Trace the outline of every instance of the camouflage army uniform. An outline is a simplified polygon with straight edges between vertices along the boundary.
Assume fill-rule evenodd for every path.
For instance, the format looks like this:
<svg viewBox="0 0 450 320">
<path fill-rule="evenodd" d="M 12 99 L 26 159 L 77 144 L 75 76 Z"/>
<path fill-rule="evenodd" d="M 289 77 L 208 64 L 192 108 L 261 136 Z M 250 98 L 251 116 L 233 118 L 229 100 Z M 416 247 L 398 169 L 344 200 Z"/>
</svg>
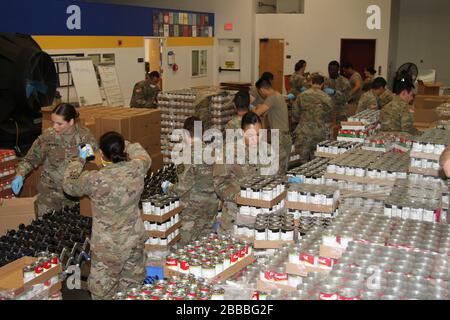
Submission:
<svg viewBox="0 0 450 320">
<path fill-rule="evenodd" d="M 132 98 L 130 104 L 131 108 L 150 108 L 154 109 L 157 108 L 157 98 L 158 94 L 161 90 L 156 86 L 151 85 L 147 80 L 143 80 L 145 81 L 138 82 L 133 89 L 133 93 Z"/>
<path fill-rule="evenodd" d="M 348 115 L 347 103 L 350 97 L 351 87 L 350 83 L 347 78 L 343 77 L 344 76 L 340 76 L 336 79 L 326 78 L 325 83 L 325 88 L 330 88 L 335 90 L 335 94 L 331 97 L 334 105 L 337 118 L 340 119 L 346 118 Z"/>
<path fill-rule="evenodd" d="M 86 171 L 82 173 L 84 161 L 77 159 L 71 161 L 64 175 L 64 190 L 69 194 L 76 196 L 89 195 L 93 205 L 93 223 L 91 241 L 91 270 L 88 285 L 93 299 L 112 299 L 117 292 L 126 290 L 141 284 L 146 276 L 145 266 L 144 245 L 146 238 L 145 228 L 140 216 L 139 203 L 144 187 L 144 178 L 151 165 L 151 158 L 140 144 L 128 144 L 127 151 L 130 161 L 111 164 L 98 171 Z"/>
<path fill-rule="evenodd" d="M 380 116 L 381 130 L 391 132 L 391 131 L 400 132 L 407 132 L 413 134 L 418 133 L 414 125 L 414 121 L 413 116 L 410 110 L 411 106 L 405 102 L 399 97 L 395 96 L 392 102 L 383 107 Z"/>
<path fill-rule="evenodd" d="M 297 119 L 299 119 L 299 123 L 295 131 L 296 138 L 295 141 L 295 145 L 300 149 L 302 162 L 306 162 L 310 160 L 313 154 L 317 144 L 325 140 L 329 139 L 333 108 L 333 103 L 331 98 L 326 93 L 321 90 L 315 89 L 310 89 L 302 93 L 297 99 L 293 111 L 293 116 Z"/>
<path fill-rule="evenodd" d="M 265 99 L 260 95 L 257 88 L 252 86 L 249 92 L 250 96 L 251 96 L 256 99 L 251 103 L 251 106 L 255 107 L 264 103 Z M 252 111 L 251 109 L 250 111 Z"/>
<path fill-rule="evenodd" d="M 371 89 L 362 95 L 360 101 L 359 99 L 358 107 L 355 113 L 359 113 L 366 110 L 371 109 L 377 109 L 378 107 L 378 103 L 377 98 Z"/>
<path fill-rule="evenodd" d="M 242 117 L 238 115 L 236 115 L 235 117 L 228 122 L 225 128 L 226 129 L 241 129 L 242 125 L 241 127 L 242 121 Z"/>
<path fill-rule="evenodd" d="M 363 92 L 364 81 L 361 76 L 358 72 L 355 72 L 351 77 L 349 81 L 352 89 L 356 86 L 356 82 L 359 80 L 361 84 L 361 88 L 352 96 L 350 97 L 349 102 L 351 104 L 355 104 L 357 105 L 360 99 Z"/>
<path fill-rule="evenodd" d="M 374 80 L 374 76 L 370 75 L 370 76 L 364 79 L 363 87 L 363 91 L 366 92 L 371 90 L 372 89 L 372 85 Z"/>
<path fill-rule="evenodd" d="M 194 164 L 195 153 L 192 147 L 191 160 L 191 164 L 183 164 L 184 170 L 178 174 L 178 181 L 173 190 L 180 198 L 185 207 L 181 214 L 182 220 L 181 236 L 180 245 L 185 245 L 192 241 L 196 240 L 205 235 L 209 234 L 213 231 L 212 227 L 214 218 L 217 214 L 219 202 L 214 190 L 213 177 L 213 165 L 208 165 L 203 163 L 202 159 L 198 159 L 203 164 Z M 203 150 L 207 146 L 203 143 Z"/>
<path fill-rule="evenodd" d="M 246 153 L 246 158 L 243 165 L 237 161 L 237 151 L 235 151 L 235 159 L 234 164 L 216 164 L 214 167 L 214 186 L 216 193 L 221 201 L 223 202 L 222 213 L 220 220 L 219 234 L 232 234 L 233 230 L 233 226 L 237 218 L 238 208 L 236 201 L 236 195 L 240 194 L 240 189 L 242 184 L 250 178 L 262 176 L 261 168 L 268 167 L 260 164 L 250 164 L 248 155 L 248 151 Z M 275 176 L 278 172 L 270 172 Z M 270 145 L 267 145 L 268 150 L 270 153 Z M 246 151 L 248 148 L 246 145 Z"/>
<path fill-rule="evenodd" d="M 301 90 L 303 87 L 307 87 L 307 80 L 305 76 L 298 73 L 294 73 L 291 77 L 290 80 L 291 89 L 289 93 L 293 94 L 297 97 L 301 92 Z"/>
<path fill-rule="evenodd" d="M 377 100 L 379 108 L 381 108 L 383 107 L 392 101 L 393 101 L 394 97 L 394 95 L 390 90 L 386 89 L 384 93 L 377 97 Z"/>
<path fill-rule="evenodd" d="M 43 168 L 37 188 L 39 193 L 37 199 L 38 215 L 41 216 L 46 213 L 54 210 L 58 211 L 66 207 L 73 207 L 76 203 L 74 198 L 70 199 L 64 194 L 62 186 L 63 178 L 64 173 L 70 160 L 74 155 L 78 155 L 78 146 L 81 144 L 91 144 L 96 151 L 97 143 L 93 135 L 86 127 L 76 124 L 72 135 L 63 135 L 57 134 L 53 128 L 49 128 L 40 136 L 36 139 L 28 153 L 18 166 L 16 170 L 16 174 L 25 177 L 34 169 L 43 164 Z"/>
</svg>

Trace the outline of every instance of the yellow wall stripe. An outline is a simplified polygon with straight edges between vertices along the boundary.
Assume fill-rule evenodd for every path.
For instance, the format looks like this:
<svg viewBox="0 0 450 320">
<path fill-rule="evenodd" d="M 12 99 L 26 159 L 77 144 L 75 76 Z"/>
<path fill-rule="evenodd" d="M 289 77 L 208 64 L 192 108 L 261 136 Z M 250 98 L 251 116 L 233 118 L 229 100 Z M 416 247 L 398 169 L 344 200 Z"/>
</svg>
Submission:
<svg viewBox="0 0 450 320">
<path fill-rule="evenodd" d="M 87 49 L 110 48 L 121 48 L 144 47 L 144 37 L 134 36 L 136 37 L 130 36 L 33 36 L 37 43 L 41 46 L 43 50 L 60 49 L 81 49 L 79 48 Z M 121 45 L 119 45 L 119 41 L 122 41 Z"/>
<path fill-rule="evenodd" d="M 173 47 L 178 46 L 213 46 L 214 44 L 214 38 L 208 37 L 170 37 L 168 38 L 167 39 L 167 46 Z"/>
</svg>

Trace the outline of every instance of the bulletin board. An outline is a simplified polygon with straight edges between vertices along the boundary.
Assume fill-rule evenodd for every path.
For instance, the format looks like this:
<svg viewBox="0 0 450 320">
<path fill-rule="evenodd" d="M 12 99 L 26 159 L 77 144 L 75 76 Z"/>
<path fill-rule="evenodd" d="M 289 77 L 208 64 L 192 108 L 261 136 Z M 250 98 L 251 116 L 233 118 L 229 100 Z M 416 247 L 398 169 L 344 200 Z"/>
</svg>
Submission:
<svg viewBox="0 0 450 320">
<path fill-rule="evenodd" d="M 214 37 L 214 14 L 206 13 L 200 13 L 176 11 L 170 11 L 162 9 L 161 10 L 155 9 L 153 11 L 153 36 L 158 37 Z"/>
</svg>

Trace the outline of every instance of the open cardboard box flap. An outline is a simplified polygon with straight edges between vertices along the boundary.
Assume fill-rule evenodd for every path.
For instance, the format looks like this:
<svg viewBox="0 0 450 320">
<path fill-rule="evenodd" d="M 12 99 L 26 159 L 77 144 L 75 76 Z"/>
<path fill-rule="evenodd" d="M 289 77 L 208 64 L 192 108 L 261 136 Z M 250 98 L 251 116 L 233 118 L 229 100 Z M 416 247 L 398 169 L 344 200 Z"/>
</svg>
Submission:
<svg viewBox="0 0 450 320">
<path fill-rule="evenodd" d="M 37 218 L 37 214 L 35 206 L 36 197 L 31 198 L 22 198 L 4 199 L 0 199 L 0 236 L 6 233 L 10 229 L 16 229 L 21 224 L 28 224 Z"/>
<path fill-rule="evenodd" d="M 0 269 L 0 291 L 10 290 L 19 293 L 25 292 L 29 288 L 34 285 L 44 283 L 54 277 L 59 275 L 62 271 L 61 266 L 54 267 L 39 276 L 28 282 L 24 284 L 23 272 L 23 268 L 30 265 L 34 263 L 38 259 L 31 257 L 23 257 L 1 268 Z"/>
</svg>

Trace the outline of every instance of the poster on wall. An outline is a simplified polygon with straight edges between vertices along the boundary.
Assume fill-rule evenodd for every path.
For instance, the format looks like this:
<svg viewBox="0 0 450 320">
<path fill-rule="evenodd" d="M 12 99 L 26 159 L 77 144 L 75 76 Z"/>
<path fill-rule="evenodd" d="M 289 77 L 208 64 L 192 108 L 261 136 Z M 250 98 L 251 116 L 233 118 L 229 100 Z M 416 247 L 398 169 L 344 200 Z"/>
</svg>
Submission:
<svg viewBox="0 0 450 320">
<path fill-rule="evenodd" d="M 214 18 L 213 14 L 193 13 L 170 11 L 154 10 L 153 15 L 153 36 L 162 37 L 212 37 L 214 34 L 213 24 L 214 22 Z"/>
</svg>

